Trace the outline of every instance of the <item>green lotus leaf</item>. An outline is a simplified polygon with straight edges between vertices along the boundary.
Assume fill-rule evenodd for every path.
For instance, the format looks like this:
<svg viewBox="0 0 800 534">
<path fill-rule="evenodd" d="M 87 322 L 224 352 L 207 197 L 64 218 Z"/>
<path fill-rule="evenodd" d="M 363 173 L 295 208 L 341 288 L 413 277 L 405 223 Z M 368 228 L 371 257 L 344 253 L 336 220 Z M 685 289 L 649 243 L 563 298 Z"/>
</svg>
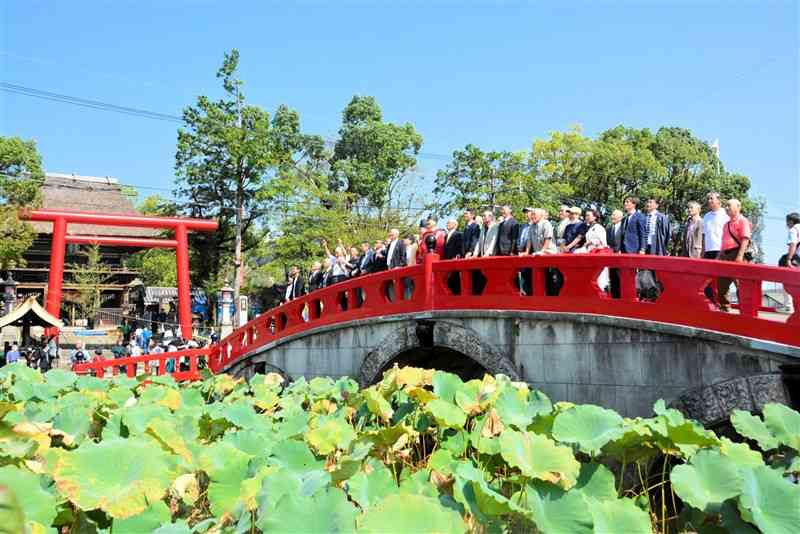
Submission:
<svg viewBox="0 0 800 534">
<path fill-rule="evenodd" d="M 516 492 L 511 499 L 537 527 L 544 534 L 593 534 L 593 517 L 585 498 L 580 492 L 572 491 L 565 492 L 556 486 L 538 481 L 528 484 L 525 492 Z M 613 534 L 622 531 L 612 530 Z"/>
<path fill-rule="evenodd" d="M 435 399 L 425 406 L 426 410 L 436 421 L 440 426 L 450 428 L 460 429 L 465 425 L 467 416 L 461 408 L 449 402 L 439 399 Z"/>
<path fill-rule="evenodd" d="M 69 435 L 77 443 L 82 442 L 88 434 L 91 428 L 93 417 L 94 407 L 88 406 L 73 406 L 68 409 L 63 409 L 56 416 L 53 421 L 53 428 L 61 431 Z"/>
<path fill-rule="evenodd" d="M 565 488 L 569 488 L 575 485 L 580 469 L 580 464 L 575 458 L 571 449 L 567 447 L 558 445 L 547 437 L 527 432 L 506 431 L 499 437 L 500 443 L 501 455 L 510 466 L 519 468 L 523 475 L 558 484 Z"/>
<path fill-rule="evenodd" d="M 76 383 L 77 379 L 77 375 L 72 372 L 61 369 L 51 369 L 44 375 L 46 382 L 61 391 L 67 391 L 72 389 Z"/>
<path fill-rule="evenodd" d="M 259 516 L 255 525 L 265 533 L 346 533 L 355 532 L 356 517 L 357 513 L 356 508 L 348 501 L 344 492 L 337 488 L 331 487 L 311 496 L 303 496 L 295 494 L 288 494 L 281 498 L 272 513 Z"/>
<path fill-rule="evenodd" d="M 14 412 L 22 406 L 21 404 L 17 404 L 10 402 L 4 401 L 0 401 L 0 421 L 9 413 Z"/>
<path fill-rule="evenodd" d="M 722 436 L 720 446 L 720 452 L 727 457 L 734 461 L 740 467 L 756 467 L 764 464 L 762 456 L 758 451 L 754 451 L 745 443 L 736 443 Z"/>
<path fill-rule="evenodd" d="M 731 422 L 738 433 L 745 437 L 756 441 L 761 449 L 766 451 L 779 447 L 779 441 L 771 432 L 761 418 L 745 411 L 739 410 L 734 410 L 731 416 Z"/>
<path fill-rule="evenodd" d="M 125 519 L 116 519 L 113 524 L 113 534 L 139 534 L 156 530 L 165 523 L 170 523 L 171 515 L 169 508 L 161 501 L 157 501 L 150 504 L 144 512 Z"/>
<path fill-rule="evenodd" d="M 52 473 L 59 491 L 77 506 L 85 510 L 99 508 L 115 518 L 126 518 L 143 512 L 150 502 L 158 500 L 163 496 L 171 481 L 170 462 L 169 455 L 151 440 L 140 438 L 123 439 L 115 438 L 99 443 L 85 442 L 77 449 L 60 454 Z"/>
<path fill-rule="evenodd" d="M 437 498 L 439 494 L 435 485 L 430 482 L 430 470 L 426 469 L 420 469 L 409 475 L 410 470 L 402 470 L 399 492 L 417 495 L 422 495 L 434 498 Z"/>
<path fill-rule="evenodd" d="M 189 445 L 184 437 L 185 433 L 180 432 L 176 426 L 174 421 L 169 421 L 159 418 L 154 418 L 148 422 L 146 433 L 158 441 L 163 447 L 182 458 L 186 462 L 191 465 L 194 464 L 195 458 L 194 454 Z"/>
<path fill-rule="evenodd" d="M 17 534 L 25 531 L 25 516 L 17 498 L 14 492 L 7 486 L 0 484 L 0 534 Z"/>
<path fill-rule="evenodd" d="M 274 444 L 272 434 L 269 430 L 264 429 L 248 430 L 227 431 L 222 440 L 228 442 L 238 449 L 252 457 L 265 457 L 270 455 Z"/>
<path fill-rule="evenodd" d="M 439 399 L 447 402 L 454 403 L 456 392 L 462 387 L 464 383 L 457 375 L 441 371 L 435 371 L 432 378 L 432 383 L 434 392 Z"/>
<path fill-rule="evenodd" d="M 169 409 L 163 406 L 138 403 L 130 407 L 123 409 L 119 412 L 123 417 L 122 421 L 132 435 L 137 435 L 144 434 L 150 421 L 157 418 L 165 420 L 169 420 L 172 414 Z"/>
<path fill-rule="evenodd" d="M 88 391 L 99 392 L 107 391 L 112 384 L 112 382 L 106 379 L 85 375 L 80 375 L 76 381 L 76 389 Z"/>
<path fill-rule="evenodd" d="M 590 508 L 594 525 L 593 530 L 595 534 L 619 533 L 632 534 L 653 534 L 649 514 L 637 507 L 632 499 L 615 499 L 600 501 L 590 501 Z"/>
<path fill-rule="evenodd" d="M 363 395 L 367 403 L 368 410 L 382 420 L 387 422 L 391 420 L 394 411 L 388 401 L 374 388 L 368 388 L 362 392 Z"/>
<path fill-rule="evenodd" d="M 748 520 L 757 526 L 762 532 L 772 534 L 796 534 L 800 525 L 800 486 L 784 478 L 777 472 L 765 466 L 742 470 L 743 478 L 742 491 L 739 500 L 739 509 L 749 512 Z"/>
<path fill-rule="evenodd" d="M 372 443 L 359 441 L 354 444 L 351 451 L 347 454 L 340 457 L 334 467 L 330 472 L 331 477 L 334 483 L 346 480 L 357 473 L 360 470 L 363 460 L 373 447 Z"/>
<path fill-rule="evenodd" d="M 192 529 L 185 520 L 179 520 L 172 524 L 166 524 L 152 531 L 152 534 L 193 534 L 198 531 Z"/>
<path fill-rule="evenodd" d="M 347 421 L 340 417 L 328 416 L 318 416 L 312 420 L 312 429 L 306 433 L 306 439 L 311 446 L 321 455 L 326 455 L 338 449 L 348 449 L 353 440 L 356 438 L 356 433 Z"/>
<path fill-rule="evenodd" d="M 394 494 L 381 500 L 374 506 L 365 511 L 359 519 L 359 532 L 367 533 L 396 534 L 407 534 L 434 533 L 443 534 L 456 533 L 461 534 L 465 532 L 466 526 L 459 513 L 449 508 L 443 507 L 437 499 L 420 495 Z"/>
<path fill-rule="evenodd" d="M 275 441 L 279 442 L 287 439 L 296 437 L 305 433 L 309 426 L 310 414 L 300 409 L 294 404 L 290 410 L 281 412 L 282 420 L 276 427 L 276 433 L 274 437 Z"/>
<path fill-rule="evenodd" d="M 800 413 L 782 404 L 773 403 L 769 403 L 764 406 L 763 412 L 765 425 L 780 442 L 800 453 Z"/>
<path fill-rule="evenodd" d="M 227 442 L 216 442 L 204 449 L 199 460 L 202 470 L 209 476 L 208 498 L 211 505 L 211 510 L 217 517 L 225 513 L 231 513 L 242 503 L 241 486 L 247 477 L 250 457 Z"/>
<path fill-rule="evenodd" d="M 700 424 L 694 421 L 687 421 L 682 424 L 677 426 L 668 425 L 667 430 L 667 440 L 659 442 L 664 450 L 676 448 L 682 453 L 685 458 L 690 458 L 704 447 L 719 446 L 720 441 L 712 431 L 706 429 Z"/>
<path fill-rule="evenodd" d="M 456 392 L 454 398 L 455 404 L 461 408 L 465 413 L 473 415 L 477 414 L 481 412 L 481 388 L 482 384 L 480 380 L 473 379 L 463 384 Z"/>
<path fill-rule="evenodd" d="M 351 499 L 364 509 L 375 504 L 376 502 L 389 495 L 398 492 L 398 486 L 395 481 L 394 477 L 387 467 L 381 462 L 377 461 L 369 461 L 365 463 L 365 469 L 357 473 L 348 480 L 346 486 L 347 492 Z"/>
<path fill-rule="evenodd" d="M 270 461 L 279 466 L 299 474 L 324 468 L 325 462 L 317 460 L 306 444 L 302 442 L 294 440 L 288 440 L 277 443 L 272 450 L 273 455 Z"/>
<path fill-rule="evenodd" d="M 673 468 L 670 475 L 672 486 L 679 497 L 689 504 L 700 510 L 707 510 L 710 505 L 718 505 L 726 500 L 737 496 L 742 490 L 742 477 L 735 462 L 727 457 L 714 450 L 702 450 L 693 457 L 690 464 L 679 465 Z"/>
<path fill-rule="evenodd" d="M 524 392 L 512 387 L 506 387 L 499 395 L 494 405 L 497 414 L 504 425 L 515 427 L 518 430 L 524 430 L 533 422 L 533 418 L 536 414 L 535 409 L 530 409 L 525 397 Z"/>
<path fill-rule="evenodd" d="M 252 405 L 246 401 L 241 400 L 230 404 L 224 404 L 220 406 L 219 412 L 217 412 L 218 416 L 224 418 L 237 427 L 245 429 L 253 429 L 261 427 L 264 423 L 264 419 L 256 413 Z"/>
<path fill-rule="evenodd" d="M 128 388 L 113 386 L 107 393 L 109 399 L 113 402 L 116 407 L 121 407 L 133 397 L 134 397 L 134 393 Z"/>
<path fill-rule="evenodd" d="M 581 464 L 579 477 L 574 489 L 576 491 L 581 491 L 585 496 L 599 501 L 608 500 L 616 500 L 618 496 L 615 484 L 615 479 L 614 475 L 605 465 L 592 462 Z"/>
<path fill-rule="evenodd" d="M 42 487 L 42 477 L 25 469 L 9 466 L 0 467 L 0 520 L 6 513 L 10 523 L 0 522 L 0 533 L 4 524 L 12 524 L 20 509 L 25 520 L 38 523 L 45 527 L 50 527 L 56 517 L 57 497 Z M 19 509 L 15 509 L 11 502 L 15 494 Z M 3 485 L 11 489 L 14 493 L 2 492 Z M 8 510 L 3 506 L 6 501 L 10 504 Z"/>
<path fill-rule="evenodd" d="M 478 481 L 470 481 L 476 505 L 483 515 L 491 517 L 494 516 L 503 516 L 518 511 L 519 507 L 509 499 L 500 493 L 491 488 L 483 479 Z"/>
<path fill-rule="evenodd" d="M 557 440 L 564 443 L 578 444 L 579 450 L 593 456 L 598 454 L 601 448 L 610 441 L 619 437 L 623 434 L 623 419 L 616 412 L 592 405 L 579 405 L 556 416 L 553 426 L 552 435 Z"/>
</svg>

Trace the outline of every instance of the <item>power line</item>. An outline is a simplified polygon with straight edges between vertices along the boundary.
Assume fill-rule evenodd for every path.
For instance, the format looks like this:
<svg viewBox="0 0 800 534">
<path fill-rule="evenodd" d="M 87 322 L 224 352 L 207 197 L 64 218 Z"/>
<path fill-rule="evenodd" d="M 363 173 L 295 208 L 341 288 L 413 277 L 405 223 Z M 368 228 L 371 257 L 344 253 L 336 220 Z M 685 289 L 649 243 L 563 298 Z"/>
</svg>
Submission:
<svg viewBox="0 0 800 534">
<path fill-rule="evenodd" d="M 105 111 L 180 124 L 184 123 L 183 117 L 127 106 L 122 106 L 101 101 L 88 99 L 47 91 L 7 82 L 0 82 L 0 90 L 10 93 L 61 103 L 69 104 L 99 111 Z M 424 159 L 448 161 L 452 158 L 448 155 L 425 152 L 420 152 L 415 155 Z M 330 147 L 336 146 L 337 141 L 330 138 L 323 137 L 325 144 Z"/>
</svg>

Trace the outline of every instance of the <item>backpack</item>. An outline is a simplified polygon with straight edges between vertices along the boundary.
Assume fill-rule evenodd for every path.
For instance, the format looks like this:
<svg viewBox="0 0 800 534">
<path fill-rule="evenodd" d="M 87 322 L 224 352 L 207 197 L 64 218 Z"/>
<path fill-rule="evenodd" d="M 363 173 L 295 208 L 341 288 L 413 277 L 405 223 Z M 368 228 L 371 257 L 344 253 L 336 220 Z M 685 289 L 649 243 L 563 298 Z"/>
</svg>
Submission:
<svg viewBox="0 0 800 534">
<path fill-rule="evenodd" d="M 758 254 L 758 250 L 752 238 L 750 238 L 748 243 L 748 247 L 743 256 L 744 260 L 749 263 L 752 262 L 757 255 Z M 741 247 L 741 242 L 734 234 L 731 230 L 731 223 L 732 222 L 728 221 L 727 226 L 728 231 L 734 241 L 737 245 L 737 247 Z"/>
</svg>

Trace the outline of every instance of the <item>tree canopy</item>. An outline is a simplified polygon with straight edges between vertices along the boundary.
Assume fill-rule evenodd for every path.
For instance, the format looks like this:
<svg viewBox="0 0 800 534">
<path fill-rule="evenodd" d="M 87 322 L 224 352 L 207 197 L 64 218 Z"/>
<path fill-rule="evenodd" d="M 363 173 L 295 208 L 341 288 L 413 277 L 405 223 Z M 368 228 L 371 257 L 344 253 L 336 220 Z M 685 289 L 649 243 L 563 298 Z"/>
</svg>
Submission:
<svg viewBox="0 0 800 534">
<path fill-rule="evenodd" d="M 16 137 L 8 137 L 0 136 L 0 269 L 23 264 L 23 253 L 32 245 L 35 233 L 30 225 L 18 218 L 18 210 L 23 207 L 30 208 L 37 207 L 41 201 L 40 187 L 44 180 L 41 158 L 33 140 L 26 141 Z"/>
</svg>

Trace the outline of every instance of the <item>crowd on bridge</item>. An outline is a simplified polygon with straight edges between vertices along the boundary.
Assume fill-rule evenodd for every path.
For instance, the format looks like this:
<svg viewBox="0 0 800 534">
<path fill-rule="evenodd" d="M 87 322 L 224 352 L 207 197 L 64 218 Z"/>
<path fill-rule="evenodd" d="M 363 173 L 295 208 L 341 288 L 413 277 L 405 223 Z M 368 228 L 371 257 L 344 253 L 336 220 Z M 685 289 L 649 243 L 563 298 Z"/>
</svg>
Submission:
<svg viewBox="0 0 800 534">
<path fill-rule="evenodd" d="M 283 300 L 288 301 L 313 291 L 359 276 L 420 263 L 427 252 L 435 252 L 444 260 L 497 256 L 600 253 L 622 253 L 666 256 L 671 254 L 673 239 L 679 237 L 680 247 L 677 253 L 685 257 L 724 261 L 751 262 L 753 253 L 752 225 L 744 214 L 739 200 L 731 198 L 724 202 L 719 193 L 709 192 L 706 198 L 707 209 L 703 215 L 701 203 L 693 201 L 687 204 L 687 216 L 683 224 L 674 224 L 668 215 L 659 211 L 659 199 L 648 198 L 640 211 L 641 200 L 632 196 L 624 199 L 623 210 L 612 211 L 607 225 L 597 209 L 562 205 L 554 222 L 544 208 L 527 207 L 522 210 L 522 221 L 518 221 L 510 206 L 501 206 L 498 217 L 491 208 L 479 213 L 472 209 L 465 209 L 461 226 L 456 219 L 449 219 L 441 229 L 435 216 L 421 221 L 418 235 L 408 235 L 402 238 L 398 229 L 389 230 L 387 239 L 348 247 L 340 239 L 332 251 L 324 240 L 325 257 L 315 262 L 306 278 L 299 265 L 291 266 Z M 779 261 L 780 266 L 800 270 L 800 214 L 792 213 L 785 217 L 788 230 L 787 252 Z M 716 293 L 719 308 L 725 312 L 729 309 L 728 293 L 733 280 L 719 279 Z M 619 278 L 612 268 L 600 285 L 615 296 L 619 296 Z M 548 278 L 548 293 L 558 292 L 559 274 L 555 270 Z M 529 291 L 529 284 L 520 280 L 520 291 Z"/>
</svg>

